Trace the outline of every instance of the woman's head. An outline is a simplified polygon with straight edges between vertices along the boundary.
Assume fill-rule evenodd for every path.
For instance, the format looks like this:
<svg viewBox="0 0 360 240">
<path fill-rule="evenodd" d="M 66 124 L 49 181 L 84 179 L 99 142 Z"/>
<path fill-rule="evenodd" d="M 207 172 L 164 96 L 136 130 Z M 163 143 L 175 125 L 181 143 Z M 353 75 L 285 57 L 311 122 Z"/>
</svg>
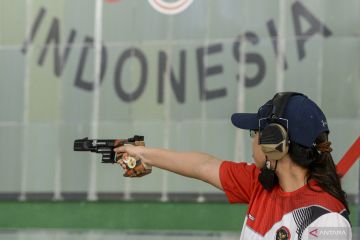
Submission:
<svg viewBox="0 0 360 240">
<path fill-rule="evenodd" d="M 325 116 L 321 109 L 310 99 L 306 96 L 300 93 L 286 92 L 276 94 L 273 98 L 260 107 L 257 113 L 234 113 L 231 118 L 233 124 L 237 127 L 242 129 L 255 130 L 259 132 L 261 138 L 264 129 L 268 130 L 268 126 L 275 123 L 281 126 L 285 129 L 288 138 L 291 142 L 295 142 L 306 147 L 311 147 L 314 143 L 316 138 L 320 133 L 329 131 L 327 121 Z M 275 141 L 274 144 L 276 144 L 277 137 L 269 137 L 263 141 Z"/>
<path fill-rule="evenodd" d="M 256 137 L 258 144 L 253 144 L 253 157 L 254 151 L 258 152 L 259 146 L 265 154 L 262 162 L 265 162 L 265 158 L 268 160 L 278 160 L 285 156 L 288 151 L 289 141 L 294 142 L 307 147 L 311 147 L 314 143 L 315 139 L 319 133 L 324 132 L 329 130 L 327 125 L 325 116 L 321 110 L 316 104 L 303 94 L 294 92 L 278 93 L 270 100 L 260 107 L 257 113 L 234 113 L 231 118 L 233 124 L 239 128 L 253 130 L 258 133 Z M 262 154 L 257 154 L 256 157 L 257 159 Z M 259 166 L 259 160 L 254 162 Z"/>
<path fill-rule="evenodd" d="M 255 163 L 258 167 L 264 167 L 265 160 L 280 160 L 284 156 L 288 154 L 295 164 L 308 170 L 307 181 L 316 180 L 322 189 L 326 191 L 341 201 L 347 207 L 345 194 L 341 188 L 339 177 L 330 153 L 332 149 L 328 140 L 328 136 L 329 130 L 326 118 L 323 112 L 313 101 L 303 94 L 295 93 L 280 93 L 260 107 L 257 113 L 237 113 L 233 114 L 231 119 L 233 124 L 238 128 L 254 130 L 258 132 L 253 141 L 253 155 Z M 274 124 L 285 130 L 280 132 L 275 131 L 272 135 L 272 129 L 268 127 Z M 288 148 L 284 148 L 282 144 L 287 144 Z M 260 148 L 264 152 L 263 156 L 260 150 Z"/>
</svg>

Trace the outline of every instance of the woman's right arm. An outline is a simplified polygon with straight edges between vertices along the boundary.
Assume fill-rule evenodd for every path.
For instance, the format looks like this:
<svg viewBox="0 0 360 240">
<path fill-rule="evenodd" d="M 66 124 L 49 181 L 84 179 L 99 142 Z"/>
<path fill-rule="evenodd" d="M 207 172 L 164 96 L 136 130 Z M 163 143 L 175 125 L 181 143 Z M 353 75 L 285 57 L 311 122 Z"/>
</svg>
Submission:
<svg viewBox="0 0 360 240">
<path fill-rule="evenodd" d="M 206 153 L 194 152 L 179 152 L 158 148 L 152 148 L 141 146 L 126 145 L 117 148 L 114 150 L 118 155 L 126 153 L 133 157 L 141 159 L 145 164 L 163 169 L 185 176 L 201 180 L 210 184 L 222 190 L 222 188 L 219 176 L 219 171 L 222 161 Z M 122 160 L 120 160 L 120 164 L 124 167 Z"/>
</svg>

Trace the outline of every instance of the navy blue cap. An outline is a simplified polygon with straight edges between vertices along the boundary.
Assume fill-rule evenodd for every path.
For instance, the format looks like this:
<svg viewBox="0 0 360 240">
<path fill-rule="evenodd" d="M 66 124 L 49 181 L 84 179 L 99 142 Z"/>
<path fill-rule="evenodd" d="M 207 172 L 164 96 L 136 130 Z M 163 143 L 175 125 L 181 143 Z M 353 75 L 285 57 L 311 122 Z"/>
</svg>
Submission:
<svg viewBox="0 0 360 240">
<path fill-rule="evenodd" d="M 290 97 L 285 108 L 284 114 L 280 117 L 287 119 L 289 140 L 309 148 L 314 145 L 315 140 L 319 134 L 325 131 L 329 132 L 327 121 L 325 116 L 321 109 L 310 99 L 304 95 L 295 95 Z M 259 129 L 259 119 L 268 118 L 272 112 L 272 101 L 270 100 L 258 109 L 258 113 L 234 113 L 231 118 L 232 124 L 239 128 L 255 130 Z"/>
</svg>

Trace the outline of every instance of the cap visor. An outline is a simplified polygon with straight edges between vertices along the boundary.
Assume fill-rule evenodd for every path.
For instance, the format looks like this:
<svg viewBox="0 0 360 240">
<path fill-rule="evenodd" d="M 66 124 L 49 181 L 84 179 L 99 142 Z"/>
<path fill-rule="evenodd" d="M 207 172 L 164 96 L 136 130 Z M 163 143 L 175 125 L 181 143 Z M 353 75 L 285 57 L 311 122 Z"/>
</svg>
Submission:
<svg viewBox="0 0 360 240">
<path fill-rule="evenodd" d="M 235 113 L 231 116 L 231 120 L 234 126 L 235 126 L 242 129 L 250 129 L 248 130 L 254 129 L 254 130 L 259 128 L 258 124 L 257 113 Z"/>
</svg>

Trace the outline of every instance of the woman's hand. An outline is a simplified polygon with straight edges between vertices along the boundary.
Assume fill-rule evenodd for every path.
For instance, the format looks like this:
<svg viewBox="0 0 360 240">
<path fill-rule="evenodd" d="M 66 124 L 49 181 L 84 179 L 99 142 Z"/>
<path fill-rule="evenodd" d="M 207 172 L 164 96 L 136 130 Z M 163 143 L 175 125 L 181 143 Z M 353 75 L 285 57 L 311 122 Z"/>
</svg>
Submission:
<svg viewBox="0 0 360 240">
<path fill-rule="evenodd" d="M 126 145 L 116 148 L 113 150 L 117 153 L 116 154 L 117 163 L 123 168 L 124 172 L 124 176 L 129 177 L 140 177 L 150 173 L 151 171 L 151 166 L 145 163 L 144 159 L 141 154 L 144 147 L 142 146 L 138 146 L 130 145 Z"/>
</svg>

